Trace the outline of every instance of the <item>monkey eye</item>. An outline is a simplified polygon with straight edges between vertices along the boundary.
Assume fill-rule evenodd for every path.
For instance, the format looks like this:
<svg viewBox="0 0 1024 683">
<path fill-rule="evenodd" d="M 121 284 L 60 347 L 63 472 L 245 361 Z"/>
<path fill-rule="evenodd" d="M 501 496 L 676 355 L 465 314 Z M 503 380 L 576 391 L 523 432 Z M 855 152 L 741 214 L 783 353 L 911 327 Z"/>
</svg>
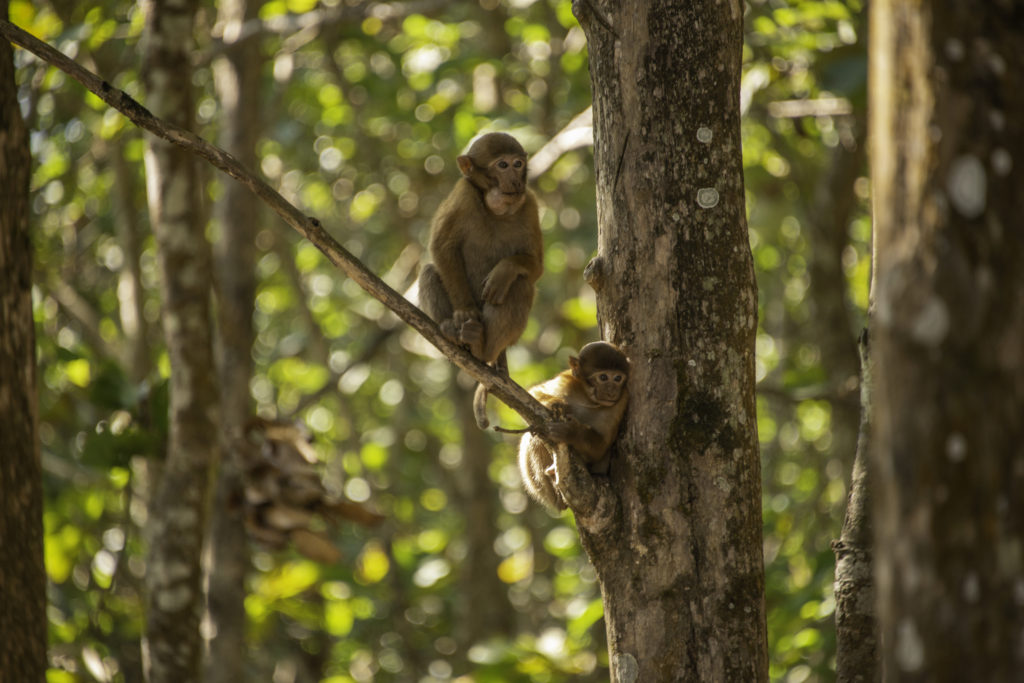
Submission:
<svg viewBox="0 0 1024 683">
<path fill-rule="evenodd" d="M 599 379 L 603 382 L 608 380 L 608 376 L 607 373 L 602 373 L 599 375 Z"/>
<path fill-rule="evenodd" d="M 523 164 L 522 160 L 516 160 L 514 163 L 515 168 L 520 168 L 524 165 Z"/>
<path fill-rule="evenodd" d="M 504 169 L 508 168 L 509 165 L 507 161 L 501 160 L 498 164 L 499 168 Z"/>
<path fill-rule="evenodd" d="M 622 381 L 622 375 L 615 375 L 613 379 L 617 383 Z"/>
</svg>

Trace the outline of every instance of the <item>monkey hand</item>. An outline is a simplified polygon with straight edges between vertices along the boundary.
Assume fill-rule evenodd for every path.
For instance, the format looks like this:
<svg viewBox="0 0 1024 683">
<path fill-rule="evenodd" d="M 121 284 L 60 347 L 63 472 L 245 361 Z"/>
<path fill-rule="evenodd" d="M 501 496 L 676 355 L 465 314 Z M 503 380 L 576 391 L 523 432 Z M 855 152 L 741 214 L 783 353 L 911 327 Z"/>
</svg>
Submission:
<svg viewBox="0 0 1024 683">
<path fill-rule="evenodd" d="M 552 423 L 559 422 L 564 422 L 572 419 L 570 415 L 570 408 L 567 402 L 556 400 L 547 405 L 553 416 Z"/>
<path fill-rule="evenodd" d="M 504 303 L 511 285 L 520 275 L 515 265 L 504 259 L 496 265 L 484 279 L 482 293 L 484 301 L 490 304 L 499 306 Z"/>
<path fill-rule="evenodd" d="M 568 418 L 561 421 L 546 424 L 544 428 L 544 433 L 552 440 L 559 443 L 567 443 L 571 441 L 580 428 L 580 423 L 573 418 Z"/>
</svg>

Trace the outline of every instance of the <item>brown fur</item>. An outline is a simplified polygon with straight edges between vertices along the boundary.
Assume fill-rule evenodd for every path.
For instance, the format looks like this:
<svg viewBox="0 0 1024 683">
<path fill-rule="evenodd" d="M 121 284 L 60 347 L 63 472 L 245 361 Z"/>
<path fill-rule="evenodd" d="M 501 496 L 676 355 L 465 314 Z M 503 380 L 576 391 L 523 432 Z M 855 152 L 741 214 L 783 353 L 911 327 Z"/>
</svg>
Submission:
<svg viewBox="0 0 1024 683">
<path fill-rule="evenodd" d="M 481 137 L 459 161 L 464 174 L 435 214 L 431 229 L 430 250 L 434 263 L 424 267 L 420 277 L 420 305 L 453 338 L 468 344 L 475 356 L 488 363 L 494 362 L 502 351 L 517 340 L 525 327 L 534 296 L 534 284 L 543 271 L 543 247 L 536 200 L 525 185 L 526 171 L 525 153 L 512 136 L 494 133 Z M 486 199 L 487 193 L 499 189 L 503 201 L 519 202 L 518 206 L 501 215 L 495 213 Z M 520 180 L 511 177 L 513 171 L 488 168 L 500 158 L 521 161 L 521 167 L 513 170 Z"/>
<path fill-rule="evenodd" d="M 535 294 L 534 286 L 543 269 L 543 245 L 536 200 L 526 185 L 526 154 L 515 139 L 504 133 L 491 133 L 480 137 L 458 161 L 463 176 L 438 209 L 432 221 L 429 247 L 434 263 L 423 266 L 419 280 L 420 304 L 450 338 L 467 345 L 474 356 L 487 363 L 495 363 L 507 347 L 517 341 L 526 325 Z M 486 427 L 486 390 L 479 387 L 474 400 L 474 409 L 481 427 Z"/>
<path fill-rule="evenodd" d="M 618 348 L 606 342 L 594 342 L 584 347 L 579 358 L 570 357 L 570 369 L 545 382 L 530 389 L 529 393 L 544 405 L 555 411 L 561 421 L 545 427 L 545 435 L 554 442 L 567 444 L 586 462 L 589 472 L 603 474 L 607 472 L 609 464 L 608 450 L 615 439 L 628 402 L 627 382 L 629 371 L 628 359 Z M 553 484 L 554 453 L 540 436 L 526 433 L 520 442 L 519 463 L 524 486 L 530 495 L 545 506 L 555 510 L 563 510 L 566 506 Z"/>
</svg>

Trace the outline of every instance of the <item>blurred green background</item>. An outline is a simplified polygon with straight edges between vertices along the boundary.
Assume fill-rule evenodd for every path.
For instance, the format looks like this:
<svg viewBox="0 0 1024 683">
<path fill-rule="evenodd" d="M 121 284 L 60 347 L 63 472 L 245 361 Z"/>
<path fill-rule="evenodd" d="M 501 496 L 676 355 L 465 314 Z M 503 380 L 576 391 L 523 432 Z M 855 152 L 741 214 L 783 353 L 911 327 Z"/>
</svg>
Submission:
<svg viewBox="0 0 1024 683">
<path fill-rule="evenodd" d="M 291 549 L 272 550 L 253 544 L 247 601 L 250 680 L 291 681 L 594 681 L 608 680 L 600 594 L 568 514 L 555 518 L 528 502 L 518 483 L 513 440 L 480 434 L 467 410 L 469 383 L 276 218 L 265 212 L 260 224 L 253 398 L 259 416 L 302 421 L 311 429 L 325 486 L 388 517 L 380 528 L 343 525 L 332 534 L 343 556 L 335 565 L 317 564 Z M 832 539 L 839 536 L 858 420 L 855 341 L 867 302 L 870 229 L 863 153 L 866 58 L 862 1 L 749 0 L 741 98 L 748 215 L 760 296 L 757 370 L 771 679 L 791 683 L 832 680 L 835 650 Z M 148 228 L 140 131 L 62 74 L 18 50 L 16 57 L 23 110 L 31 130 L 38 347 L 52 681 L 141 681 L 143 538 L 151 480 L 147 463 L 160 458 L 166 437 L 168 360 L 159 326 L 161 311 L 153 238 Z M 533 153 L 591 103 L 586 42 L 566 0 L 413 1 L 388 4 L 271 0 L 258 11 L 262 82 L 258 152 L 262 175 L 306 213 L 317 216 L 344 246 L 400 290 L 412 283 L 433 211 L 458 176 L 454 156 L 484 127 L 510 131 Z M 530 325 L 509 358 L 514 380 L 528 386 L 564 368 L 568 354 L 597 336 L 594 295 L 581 276 L 596 247 L 593 159 L 586 147 L 568 152 L 534 181 L 546 243 L 545 268 Z M 139 70 L 140 5 L 123 1 L 12 0 L 11 19 L 144 102 Z M 197 20 L 193 77 L 200 134 L 217 141 L 221 118 L 210 65 L 222 49 L 214 7 L 205 2 Z M 126 275 L 138 263 L 141 320 L 132 316 Z M 204 166 L 207 212 L 227 180 Z M 501 409 L 502 423 L 519 426 L 515 413 Z M 142 339 L 143 357 L 132 357 L 132 339 Z M 498 555 L 482 573 L 479 553 Z"/>
</svg>

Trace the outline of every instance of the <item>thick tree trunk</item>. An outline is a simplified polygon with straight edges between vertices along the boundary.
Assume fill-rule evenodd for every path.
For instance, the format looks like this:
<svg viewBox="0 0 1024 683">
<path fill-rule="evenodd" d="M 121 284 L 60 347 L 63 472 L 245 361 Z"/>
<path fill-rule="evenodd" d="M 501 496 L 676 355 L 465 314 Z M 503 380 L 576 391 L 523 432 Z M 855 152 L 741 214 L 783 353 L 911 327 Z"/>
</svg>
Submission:
<svg viewBox="0 0 1024 683">
<path fill-rule="evenodd" d="M 37 432 L 35 341 L 31 294 L 32 280 L 32 246 L 29 231 L 29 180 L 31 173 L 28 133 L 19 110 L 11 45 L 0 40 L 0 605 L 0 677 L 13 681 L 44 681 L 47 662 L 46 578 L 43 558 L 42 484 Z M 7 18 L 7 0 L 0 0 L 0 18 Z"/>
<path fill-rule="evenodd" d="M 613 681 L 767 681 L 759 458 L 754 397 L 754 342 L 758 301 L 745 218 L 738 103 L 742 36 L 742 3 L 579 0 L 573 7 L 588 38 L 593 91 L 599 232 L 598 256 L 586 273 L 596 291 L 604 338 L 622 345 L 632 360 L 631 402 L 608 479 L 587 475 L 575 461 L 567 467 L 563 450 L 558 469 L 571 475 L 561 487 L 576 515 L 582 541 L 597 571 L 604 599 Z"/>
<path fill-rule="evenodd" d="M 252 374 L 253 314 L 256 286 L 256 236 L 260 211 L 249 192 L 238 183 L 224 182 L 223 193 L 213 212 L 221 234 L 216 248 L 218 308 L 218 367 L 222 393 L 221 445 L 224 453 L 217 482 L 208 553 L 207 590 L 208 615 L 211 628 L 205 679 L 210 683 L 231 683 L 244 679 L 246 617 L 244 606 L 246 573 L 249 567 L 249 552 L 241 505 L 242 487 L 240 475 L 246 446 L 245 427 L 253 412 L 249 387 Z M 249 168 L 257 167 L 255 148 L 259 127 L 259 44 L 252 38 L 230 45 L 223 56 L 214 61 L 215 84 L 223 113 L 223 148 Z M 230 38 L 245 20 L 255 16 L 258 3 L 241 0 L 225 0 L 220 3 L 217 32 Z"/>
<path fill-rule="evenodd" d="M 884 674 L 887 681 L 1019 681 L 1024 667 L 1024 301 L 1024 195 L 1019 191 L 1024 138 L 1024 6 L 1011 1 L 923 3 L 906 0 L 880 0 L 871 2 L 872 158 L 876 234 L 875 313 L 872 343 L 875 384 L 873 467 L 878 602 Z"/>
<path fill-rule="evenodd" d="M 154 683 L 182 683 L 198 680 L 202 642 L 198 627 L 203 604 L 200 561 L 205 525 L 210 468 L 217 458 L 217 392 L 212 354 L 210 310 L 211 258 L 200 215 L 200 192 L 194 158 L 185 151 L 162 140 L 148 138 L 145 159 L 151 223 L 156 234 L 164 304 L 163 324 L 171 367 L 169 442 L 166 460 L 150 510 L 149 551 L 146 576 L 147 608 L 144 642 L 144 663 L 148 680 Z M 148 105 L 154 114 L 189 129 L 193 110 L 189 62 L 195 6 L 186 0 L 156 0 L 146 3 L 145 78 Z"/>
</svg>

